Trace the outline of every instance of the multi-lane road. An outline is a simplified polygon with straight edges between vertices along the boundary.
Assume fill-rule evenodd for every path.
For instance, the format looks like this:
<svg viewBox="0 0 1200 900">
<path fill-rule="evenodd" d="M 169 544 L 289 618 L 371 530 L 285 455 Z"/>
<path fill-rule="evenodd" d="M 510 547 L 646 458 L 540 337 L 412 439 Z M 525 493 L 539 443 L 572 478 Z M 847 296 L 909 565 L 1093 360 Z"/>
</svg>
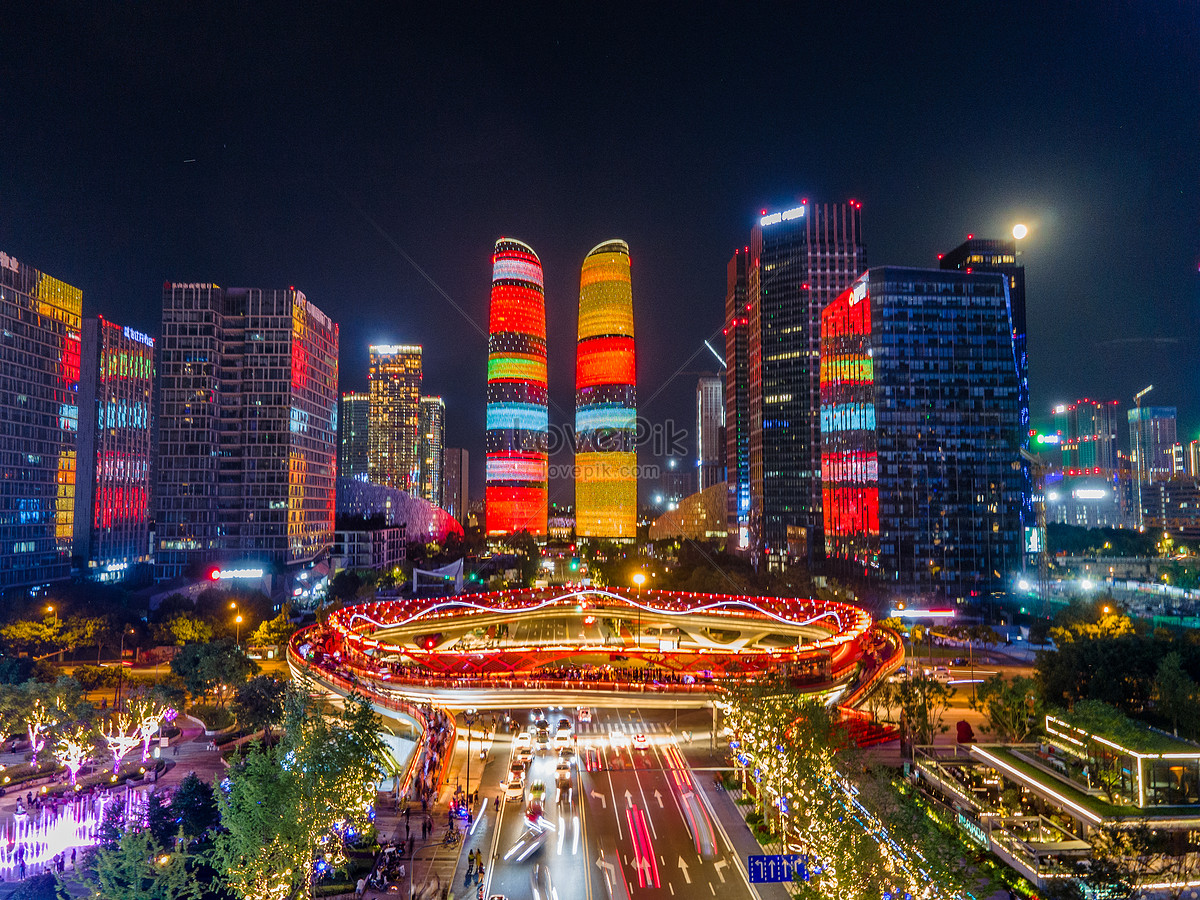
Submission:
<svg viewBox="0 0 1200 900">
<path fill-rule="evenodd" d="M 485 862 L 484 897 L 500 896 L 513 900 L 538 897 L 530 878 L 540 865 L 544 892 L 547 874 L 558 900 L 630 900 L 665 897 L 693 898 L 722 896 L 722 900 L 741 900 L 752 896 L 720 825 L 715 820 L 679 750 L 670 712 L 596 709 L 590 723 L 578 723 L 575 708 L 545 711 L 552 735 L 560 717 L 571 720 L 574 763 L 568 786 L 556 787 L 555 769 L 560 757 L 554 747 L 535 753 L 526 776 L 525 797 L 496 803 L 503 793 L 502 778 L 508 774 L 513 745 L 511 741 L 496 741 L 479 794 L 489 801 L 465 846 L 482 848 Z M 541 820 L 531 816 L 529 787 L 540 781 L 547 787 Z M 533 725 L 528 711 L 517 712 L 521 726 Z M 464 896 L 476 896 L 474 884 Z"/>
</svg>

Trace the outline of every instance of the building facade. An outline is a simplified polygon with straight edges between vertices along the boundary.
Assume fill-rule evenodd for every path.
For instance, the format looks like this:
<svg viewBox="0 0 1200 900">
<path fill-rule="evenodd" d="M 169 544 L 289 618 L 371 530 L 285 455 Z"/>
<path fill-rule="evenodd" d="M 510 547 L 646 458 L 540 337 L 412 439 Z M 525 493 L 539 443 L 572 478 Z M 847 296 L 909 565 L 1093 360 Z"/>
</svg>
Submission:
<svg viewBox="0 0 1200 900">
<path fill-rule="evenodd" d="M 1055 427 L 1059 435 L 1062 454 L 1061 466 L 1065 473 L 1104 475 L 1117 471 L 1118 440 L 1120 417 L 1120 401 L 1114 400 L 1101 402 L 1085 398 L 1070 404 L 1061 404 L 1054 409 Z"/>
<path fill-rule="evenodd" d="M 543 270 L 537 254 L 524 242 L 503 238 L 496 242 L 493 258 L 488 346 L 485 502 L 486 532 L 495 536 L 525 531 L 538 536 L 545 535 L 548 511 L 548 415 L 546 327 Z"/>
<path fill-rule="evenodd" d="M 88 578 L 101 581 L 121 581 L 137 574 L 152 562 L 150 527 L 150 471 L 152 451 L 152 401 L 154 378 L 154 340 L 148 336 L 100 317 L 83 320 L 82 327 L 78 454 L 74 532 L 74 554 L 79 570 Z"/>
<path fill-rule="evenodd" d="M 369 350 L 368 388 L 369 402 L 368 445 L 368 481 L 412 493 L 417 492 L 419 476 L 418 455 L 419 411 L 423 370 L 422 347 L 418 345 L 370 345 Z"/>
<path fill-rule="evenodd" d="M 381 572 L 390 571 L 402 566 L 405 562 L 407 545 L 406 526 L 402 524 L 394 527 L 351 529 L 340 529 L 336 530 L 331 559 L 335 570 L 349 570 L 353 571 L 370 570 Z"/>
<path fill-rule="evenodd" d="M 74 528 L 82 291 L 0 252 L 0 403 L 0 593 L 69 578 Z"/>
<path fill-rule="evenodd" d="M 839 204 L 804 203 L 796 208 L 772 213 L 765 211 L 751 232 L 749 281 L 749 381 L 752 532 L 770 564 L 799 561 L 810 566 L 824 554 L 821 481 L 820 372 L 820 331 L 822 310 L 842 293 L 867 266 L 861 237 L 861 204 L 853 201 Z"/>
<path fill-rule="evenodd" d="M 446 448 L 445 453 L 443 499 L 444 503 L 442 507 L 465 528 L 469 498 L 469 452 L 464 448 Z"/>
<path fill-rule="evenodd" d="M 338 417 L 339 447 L 338 476 L 363 480 L 368 478 L 370 398 L 369 394 L 361 392 L 348 392 L 342 394 Z"/>
<path fill-rule="evenodd" d="M 723 379 L 717 375 L 699 377 L 697 382 L 696 399 L 697 436 L 696 441 L 699 491 L 725 481 L 725 415 Z"/>
<path fill-rule="evenodd" d="M 442 397 L 424 396 L 420 398 L 418 455 L 419 459 L 419 495 L 440 508 L 443 504 L 444 482 L 444 456 L 445 404 Z"/>
<path fill-rule="evenodd" d="M 596 246 L 585 256 L 581 276 L 576 373 L 575 500 L 576 534 L 579 539 L 630 540 L 636 539 L 637 510 L 636 405 L 636 368 L 629 246 L 623 240 L 610 240 Z"/>
<path fill-rule="evenodd" d="M 1171 477 L 1174 467 L 1173 446 L 1176 442 L 1176 407 L 1144 407 L 1139 405 L 1129 410 L 1127 415 L 1130 433 L 1130 458 L 1132 469 L 1133 502 L 1136 528 L 1145 525 L 1143 512 L 1146 507 L 1143 497 L 1144 486 Z"/>
<path fill-rule="evenodd" d="M 201 283 L 165 283 L 162 332 L 159 343 L 159 457 L 156 514 L 155 578 L 163 580 L 194 573 L 198 566 L 211 562 L 254 560 L 285 570 L 313 561 L 326 554 L 332 542 L 335 505 L 338 326 L 299 291 L 220 287 Z"/>
<path fill-rule="evenodd" d="M 724 376 L 727 503 L 726 507 L 727 549 L 731 552 L 748 550 L 750 546 L 751 475 L 750 450 L 749 365 L 749 306 L 748 276 L 749 246 L 742 251 L 735 251 L 727 265 L 724 330 L 726 367 Z"/>
<path fill-rule="evenodd" d="M 841 571 L 868 578 L 887 590 L 950 598 L 986 595 L 1021 565 L 1021 474 L 1016 464 L 1022 444 L 1018 379 L 1006 282 L 1001 275 L 885 267 L 870 269 L 822 313 L 821 368 L 822 481 L 826 553 Z"/>
</svg>

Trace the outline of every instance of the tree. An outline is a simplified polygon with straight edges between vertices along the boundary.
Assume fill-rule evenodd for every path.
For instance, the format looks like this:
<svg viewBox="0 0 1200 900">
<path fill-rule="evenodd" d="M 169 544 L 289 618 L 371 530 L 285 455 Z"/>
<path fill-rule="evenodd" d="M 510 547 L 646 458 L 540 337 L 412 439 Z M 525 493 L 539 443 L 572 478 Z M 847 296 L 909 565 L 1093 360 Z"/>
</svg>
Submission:
<svg viewBox="0 0 1200 900">
<path fill-rule="evenodd" d="M 179 612 L 152 626 L 151 633 L 154 640 L 160 644 L 171 644 L 182 647 L 190 643 L 205 644 L 213 638 L 213 629 L 205 622 L 188 613 Z"/>
<path fill-rule="evenodd" d="M 193 840 L 200 839 L 210 830 L 219 824 L 219 814 L 213 788 L 193 772 L 185 776 L 174 792 L 171 803 L 171 814 L 179 824 L 186 838 Z"/>
<path fill-rule="evenodd" d="M 33 657 L 63 649 L 61 642 L 63 622 L 48 616 L 44 621 L 20 620 L 4 626 L 0 630 L 0 635 L 10 649 L 18 653 L 26 653 Z"/>
<path fill-rule="evenodd" d="M 121 671 L 117 668 L 86 665 L 81 665 L 74 668 L 72 677 L 79 683 L 85 697 L 92 691 L 105 687 L 112 687 L 116 685 Z"/>
<path fill-rule="evenodd" d="M 894 688 L 896 701 L 902 712 L 912 741 L 916 744 L 931 744 L 935 735 L 946 732 L 949 727 L 942 722 L 950 700 L 955 695 L 955 689 L 937 679 L 921 674 L 895 683 Z"/>
<path fill-rule="evenodd" d="M 277 617 L 262 622 L 250 637 L 250 645 L 260 647 L 281 645 L 286 643 L 297 628 L 290 622 L 290 611 L 285 607 Z"/>
<path fill-rule="evenodd" d="M 290 685 L 285 704 L 285 737 L 276 748 L 255 744 L 243 761 L 228 770 L 228 789 L 218 792 L 222 829 L 215 838 L 214 858 L 230 889 L 246 900 L 295 900 L 309 889 L 318 853 L 335 868 L 345 865 L 347 844 L 370 825 L 369 812 L 385 758 L 378 734 L 379 720 L 362 697 L 351 695 L 337 714 L 324 712 L 308 694 Z"/>
<path fill-rule="evenodd" d="M 1007 681 L 1002 675 L 998 674 L 988 678 L 979 685 L 977 704 L 982 707 L 987 719 L 987 730 L 1007 741 L 1018 743 L 1025 741 L 1037 725 L 1044 709 L 1038 684 L 1032 677 L 1019 676 Z"/>
<path fill-rule="evenodd" d="M 68 769 L 70 784 L 75 785 L 78 773 L 98 751 L 98 735 L 92 726 L 81 723 L 77 723 L 62 730 L 54 747 L 55 758 Z"/>
<path fill-rule="evenodd" d="M 114 847 L 98 846 L 93 857 L 89 900 L 200 900 L 204 895 L 203 886 L 193 880 L 188 871 L 188 856 L 182 852 L 161 852 L 148 828 L 128 828 L 121 831 Z"/>
<path fill-rule="evenodd" d="M 1170 720 L 1174 734 L 1178 735 L 1180 722 L 1184 721 L 1186 733 L 1194 735 L 1199 701 L 1197 684 L 1183 668 L 1181 654 L 1175 650 L 1166 654 L 1159 663 L 1154 681 L 1153 692 L 1158 711 L 1166 718 Z"/>
<path fill-rule="evenodd" d="M 171 810 L 171 806 L 165 794 L 153 789 L 147 794 L 145 800 L 146 804 L 142 818 L 144 826 L 149 833 L 155 846 L 160 850 L 170 849 L 173 845 L 178 828 Z"/>
<path fill-rule="evenodd" d="M 272 676 L 260 674 L 238 687 L 234 701 L 234 711 L 240 724 L 255 731 L 261 729 L 265 740 L 269 740 L 269 728 L 280 721 L 284 711 L 283 706 L 287 684 Z"/>
<path fill-rule="evenodd" d="M 259 671 L 259 666 L 230 640 L 219 640 L 204 644 L 187 644 L 170 662 L 172 672 L 182 678 L 187 689 L 194 697 L 203 696 L 215 691 L 217 698 L 218 706 L 223 706 L 226 699 L 225 687 L 237 687 Z"/>
</svg>

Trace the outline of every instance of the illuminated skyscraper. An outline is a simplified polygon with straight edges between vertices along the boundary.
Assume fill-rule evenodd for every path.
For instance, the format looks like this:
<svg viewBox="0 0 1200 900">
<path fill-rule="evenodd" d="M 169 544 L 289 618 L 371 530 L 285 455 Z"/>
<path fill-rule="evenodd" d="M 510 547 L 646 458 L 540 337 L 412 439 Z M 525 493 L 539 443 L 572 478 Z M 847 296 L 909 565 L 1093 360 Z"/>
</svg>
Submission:
<svg viewBox="0 0 1200 900">
<path fill-rule="evenodd" d="M 74 518 L 82 292 L 0 252 L 0 323 L 4 336 L 0 348 L 0 460 L 0 591 L 69 578 Z"/>
<path fill-rule="evenodd" d="M 698 378 L 696 394 L 697 432 L 697 456 L 698 490 L 702 491 L 725 480 L 725 415 L 723 381 L 719 375 L 705 375 Z"/>
<path fill-rule="evenodd" d="M 419 424 L 419 408 L 422 378 L 422 347 L 418 345 L 370 345 L 369 350 L 369 372 L 368 481 L 394 488 L 416 495 L 419 486 L 418 442 Z"/>
<path fill-rule="evenodd" d="M 521 241 L 501 237 L 495 246 L 490 306 L 486 428 L 486 532 L 492 536 L 524 531 L 534 535 L 546 535 L 547 523 L 548 436 L 546 328 L 543 271 L 537 253 Z"/>
<path fill-rule="evenodd" d="M 819 369 L 821 312 L 865 270 L 865 250 L 861 241 L 861 204 L 853 201 L 839 204 L 803 203 L 799 207 L 772 213 L 765 210 L 751 233 L 748 279 L 749 329 L 748 339 L 751 477 L 751 529 L 758 545 L 768 556 L 768 564 L 792 559 L 811 564 L 823 555 L 821 480 L 820 378 Z"/>
<path fill-rule="evenodd" d="M 869 579 L 885 590 L 946 598 L 987 597 L 1021 567 L 1023 546 L 1020 518 L 1021 474 L 1017 462 L 1022 444 L 1019 379 L 1013 347 L 1007 287 L 1001 275 L 886 267 L 870 269 L 822 312 L 820 368 L 824 537 L 830 567 Z"/>
<path fill-rule="evenodd" d="M 443 500 L 445 403 L 441 396 L 422 396 L 420 400 L 418 438 L 419 476 L 419 496 L 441 508 Z"/>
<path fill-rule="evenodd" d="M 137 574 L 137 567 L 151 563 L 149 504 L 150 500 L 151 414 L 154 367 L 154 339 L 99 317 L 83 320 L 80 389 L 79 444 L 74 531 L 74 553 L 87 577 L 101 581 L 121 581 Z"/>
<path fill-rule="evenodd" d="M 368 476 L 369 430 L 369 411 L 370 407 L 369 394 L 361 392 L 348 392 L 342 394 L 338 420 L 339 440 L 339 478 L 348 478 L 366 480 Z"/>
<path fill-rule="evenodd" d="M 443 499 L 443 509 L 457 520 L 465 527 L 469 502 L 469 452 L 464 448 L 446 448 L 445 453 Z"/>
<path fill-rule="evenodd" d="M 274 568 L 296 566 L 318 559 L 333 544 L 339 328 L 298 290 L 226 289 L 203 283 L 165 283 L 162 332 L 159 342 L 159 463 L 157 475 L 155 576 L 161 580 L 192 573 L 208 562 L 254 562 L 272 564 Z"/>
<path fill-rule="evenodd" d="M 593 248 L 584 259 L 581 275 L 576 377 L 576 535 L 581 538 L 632 540 L 636 538 L 637 480 L 635 439 L 636 429 L 636 372 L 629 247 L 623 240 L 609 240 Z"/>
<path fill-rule="evenodd" d="M 735 251 L 727 266 L 727 285 L 725 301 L 725 416 L 727 502 L 726 513 L 727 539 L 725 548 L 729 551 L 746 550 L 750 544 L 749 522 L 751 505 L 750 422 L 749 395 L 749 322 L 748 273 L 749 246 L 742 251 Z"/>
</svg>

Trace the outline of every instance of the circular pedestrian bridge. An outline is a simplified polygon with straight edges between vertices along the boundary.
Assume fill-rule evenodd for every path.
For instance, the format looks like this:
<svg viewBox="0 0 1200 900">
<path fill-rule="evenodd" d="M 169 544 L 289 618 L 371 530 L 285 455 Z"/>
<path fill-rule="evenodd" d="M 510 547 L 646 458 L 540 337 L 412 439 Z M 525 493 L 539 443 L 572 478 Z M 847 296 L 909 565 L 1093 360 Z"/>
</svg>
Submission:
<svg viewBox="0 0 1200 900">
<path fill-rule="evenodd" d="M 338 694 L 354 688 L 378 699 L 458 707 L 505 708 L 528 700 L 529 691 L 551 692 L 562 705 L 608 706 L 629 702 L 646 707 L 695 706 L 706 702 L 724 678 L 752 678 L 776 671 L 820 691 L 848 678 L 870 643 L 871 616 L 854 605 L 822 600 L 666 591 L 560 587 L 439 597 L 378 600 L 337 609 L 325 623 L 296 633 L 289 646 L 289 663 L 298 677 L 303 671 Z"/>
</svg>

